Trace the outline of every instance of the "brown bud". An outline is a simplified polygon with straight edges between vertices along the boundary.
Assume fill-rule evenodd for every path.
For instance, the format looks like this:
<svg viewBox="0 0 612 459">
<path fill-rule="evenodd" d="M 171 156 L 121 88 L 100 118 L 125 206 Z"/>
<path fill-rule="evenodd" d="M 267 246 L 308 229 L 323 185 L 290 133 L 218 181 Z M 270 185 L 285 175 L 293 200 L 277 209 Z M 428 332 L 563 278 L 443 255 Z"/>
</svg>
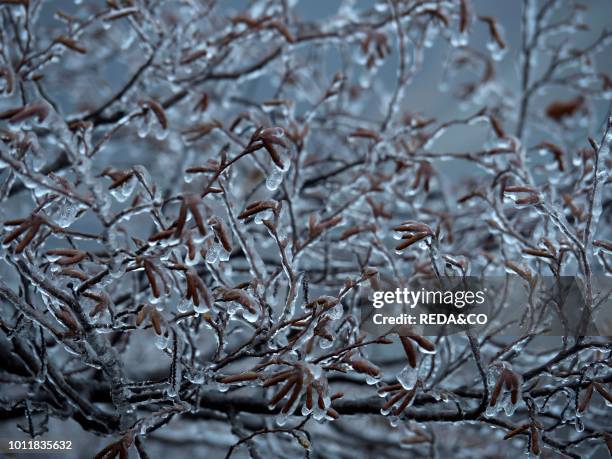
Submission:
<svg viewBox="0 0 612 459">
<path fill-rule="evenodd" d="M 274 395 L 270 401 L 269 405 L 273 406 L 279 403 L 285 396 L 293 387 L 297 382 L 297 376 L 292 376 L 280 390 Z"/>
<path fill-rule="evenodd" d="M 509 433 L 504 436 L 504 440 L 509 439 L 523 432 L 529 428 L 531 424 L 524 424 L 509 432 Z"/>
<path fill-rule="evenodd" d="M 356 371 L 360 373 L 366 374 L 373 377 L 378 377 L 380 374 L 380 370 L 374 365 L 370 362 L 364 359 L 356 359 L 351 362 L 352 368 Z"/>
<path fill-rule="evenodd" d="M 224 384 L 229 384 L 233 383 L 240 382 L 255 380 L 259 378 L 259 373 L 250 371 L 234 375 L 225 376 L 218 379 L 218 381 Z"/>
<path fill-rule="evenodd" d="M 417 242 L 431 235 L 430 233 L 424 232 L 403 236 L 404 241 L 398 245 L 395 249 L 397 251 L 403 250 Z"/>
<path fill-rule="evenodd" d="M 409 338 L 416 342 L 419 346 L 429 352 L 434 352 L 435 350 L 435 344 L 434 344 L 425 338 L 421 336 L 413 334 L 408 335 L 408 339 Z"/>
<path fill-rule="evenodd" d="M 412 344 L 408 338 L 404 336 L 400 336 L 400 340 L 409 363 L 412 368 L 416 368 L 417 360 L 417 355 L 415 350 Z"/>
<path fill-rule="evenodd" d="M 144 104 L 153 112 L 159 123 L 162 128 L 165 129 L 168 127 L 168 119 L 166 114 L 163 108 L 159 103 L 152 99 L 150 99 Z"/>
<path fill-rule="evenodd" d="M 81 54 L 85 54 L 87 53 L 87 49 L 81 45 L 76 41 L 68 37 L 62 36 L 61 36 L 57 38 L 56 37 L 55 42 L 61 44 L 67 48 L 68 48 Z"/>
<path fill-rule="evenodd" d="M 578 411 L 580 412 L 584 412 L 588 406 L 589 403 L 592 397 L 594 387 L 593 383 L 592 383 L 588 385 L 584 395 L 578 406 Z"/>
</svg>

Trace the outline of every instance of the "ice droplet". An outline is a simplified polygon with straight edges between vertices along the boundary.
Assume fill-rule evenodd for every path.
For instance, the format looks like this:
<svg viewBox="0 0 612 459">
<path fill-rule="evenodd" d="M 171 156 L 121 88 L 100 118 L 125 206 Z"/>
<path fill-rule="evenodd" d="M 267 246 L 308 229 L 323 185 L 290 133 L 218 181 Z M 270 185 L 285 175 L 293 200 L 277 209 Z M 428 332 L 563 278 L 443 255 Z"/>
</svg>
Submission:
<svg viewBox="0 0 612 459">
<path fill-rule="evenodd" d="M 191 302 L 185 299 L 182 299 L 177 305 L 177 309 L 180 313 L 184 313 L 190 310 L 191 308 Z"/>
<path fill-rule="evenodd" d="M 268 220 L 272 218 L 274 214 L 271 210 L 267 210 L 259 213 L 255 216 L 254 221 L 257 224 L 262 224 L 263 220 Z"/>
<path fill-rule="evenodd" d="M 331 347 L 333 345 L 334 341 L 332 338 L 331 340 L 324 337 L 320 337 L 319 341 L 319 345 L 321 348 L 322 349 L 327 349 Z"/>
<path fill-rule="evenodd" d="M 219 246 L 218 244 L 214 244 L 207 250 L 206 255 L 206 262 L 210 264 L 214 264 L 218 260 L 219 256 Z"/>
<path fill-rule="evenodd" d="M 409 390 L 413 389 L 416 384 L 418 377 L 418 373 L 416 369 L 411 367 L 408 365 L 398 374 L 396 378 L 405 390 Z"/>
<path fill-rule="evenodd" d="M 223 393 L 228 391 L 230 387 L 230 385 L 221 383 L 216 383 L 216 387 L 218 391 Z"/>
<path fill-rule="evenodd" d="M 193 305 L 193 309 L 196 313 L 203 314 L 209 311 L 210 309 L 205 303 L 201 302 L 200 303 L 199 305 Z"/>
<path fill-rule="evenodd" d="M 259 315 L 257 311 L 258 310 L 252 311 L 247 310 L 249 309 L 244 308 L 242 308 L 242 317 L 250 323 L 255 323 L 257 320 Z"/>
<path fill-rule="evenodd" d="M 511 416 L 513 415 L 516 408 L 517 404 L 513 404 L 509 396 L 504 402 L 503 408 L 507 416 Z"/>
<path fill-rule="evenodd" d="M 75 203 L 67 199 L 62 199 L 53 206 L 54 212 L 53 220 L 61 227 L 65 228 L 69 227 L 76 220 L 79 208 Z"/>
<path fill-rule="evenodd" d="M 332 320 L 336 320 L 342 317 L 344 311 L 343 307 L 341 303 L 338 303 L 333 307 L 329 309 L 326 313 Z"/>
<path fill-rule="evenodd" d="M 270 131 L 271 135 L 281 138 L 285 135 L 285 132 L 283 128 L 281 127 L 273 127 L 275 128 L 270 128 Z"/>
<path fill-rule="evenodd" d="M 418 342 L 414 343 L 416 344 L 420 352 L 424 354 L 428 354 L 431 355 L 436 354 L 436 350 L 435 346 L 433 349 L 429 349 L 422 347 Z"/>
<path fill-rule="evenodd" d="M 220 245 L 218 252 L 219 261 L 228 261 L 230 258 L 230 253 L 227 251 L 221 246 Z"/>
<path fill-rule="evenodd" d="M 114 198 L 119 202 L 125 202 L 130 196 L 133 192 L 135 188 L 137 180 L 133 177 L 120 186 L 111 190 L 110 191 Z"/>
<path fill-rule="evenodd" d="M 147 116 L 143 116 L 140 121 L 138 125 L 137 132 L 138 136 L 143 139 L 147 137 L 150 131 L 151 127 L 150 123 L 147 118 Z"/>
<path fill-rule="evenodd" d="M 185 259 L 185 264 L 188 266 L 194 266 L 198 264 L 201 260 L 201 254 L 199 250 L 196 250 L 193 259 L 189 257 L 189 254 L 186 254 Z"/>
<path fill-rule="evenodd" d="M 454 47 L 463 47 L 467 45 L 469 41 L 469 35 L 466 30 L 462 32 L 456 31 L 458 32 L 453 33 L 451 37 L 451 45 Z"/>
<path fill-rule="evenodd" d="M 280 413 L 276 418 L 275 420 L 277 425 L 280 426 L 281 426 L 285 425 L 288 419 L 289 415 L 284 413 Z"/>
<path fill-rule="evenodd" d="M 489 51 L 493 60 L 497 61 L 501 61 L 505 55 L 507 51 L 507 47 L 505 46 L 502 47 L 497 41 L 492 39 L 487 44 L 487 48 Z"/>
<path fill-rule="evenodd" d="M 189 381 L 195 384 L 199 385 L 204 383 L 206 374 L 204 370 L 202 369 L 198 369 L 188 376 Z"/>
<path fill-rule="evenodd" d="M 170 340 L 169 335 L 163 336 L 165 335 L 158 335 L 155 341 L 155 345 L 158 349 L 163 350 L 168 346 Z"/>
<path fill-rule="evenodd" d="M 271 191 L 277 190 L 281 183 L 283 179 L 283 172 L 277 168 L 275 166 L 272 171 L 266 180 L 266 187 Z"/>
<path fill-rule="evenodd" d="M 161 141 L 165 140 L 168 136 L 169 132 L 168 129 L 166 129 L 159 127 L 155 132 L 155 138 L 160 141 Z"/>
</svg>

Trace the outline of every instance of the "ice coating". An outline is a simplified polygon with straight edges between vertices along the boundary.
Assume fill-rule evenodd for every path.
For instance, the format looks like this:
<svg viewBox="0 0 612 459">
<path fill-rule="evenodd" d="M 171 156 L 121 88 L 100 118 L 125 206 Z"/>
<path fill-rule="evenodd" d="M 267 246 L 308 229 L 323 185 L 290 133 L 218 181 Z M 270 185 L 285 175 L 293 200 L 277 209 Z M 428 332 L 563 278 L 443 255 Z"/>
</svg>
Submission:
<svg viewBox="0 0 612 459">
<path fill-rule="evenodd" d="M 610 402 L 605 278 L 610 275 L 610 75 L 607 57 L 612 38 L 602 19 L 611 15 L 607 2 L 499 2 L 493 9 L 478 1 L 401 1 L 273 2 L 42 2 L 0 1 L 0 346 L 3 361 L 3 428 L 20 428 L 28 438 L 44 440 L 49 432 L 84 441 L 76 456 L 149 456 L 358 457 L 414 456 L 494 457 L 502 448 L 509 455 L 586 457 L 605 448 Z M 525 295 L 525 309 L 517 312 L 522 336 L 505 336 L 503 323 L 471 335 L 466 330 L 414 339 L 404 348 L 394 330 L 376 335 L 363 326 L 377 291 L 391 290 L 409 280 L 426 282 L 464 276 L 507 276 Z M 581 319 L 550 319 L 543 311 L 573 313 L 560 283 L 546 291 L 544 280 L 572 276 L 594 315 L 583 337 L 562 331 Z M 423 238 L 392 229 L 407 220 L 429 228 Z M 503 312 L 509 291 L 492 292 L 494 307 Z"/>
</svg>

